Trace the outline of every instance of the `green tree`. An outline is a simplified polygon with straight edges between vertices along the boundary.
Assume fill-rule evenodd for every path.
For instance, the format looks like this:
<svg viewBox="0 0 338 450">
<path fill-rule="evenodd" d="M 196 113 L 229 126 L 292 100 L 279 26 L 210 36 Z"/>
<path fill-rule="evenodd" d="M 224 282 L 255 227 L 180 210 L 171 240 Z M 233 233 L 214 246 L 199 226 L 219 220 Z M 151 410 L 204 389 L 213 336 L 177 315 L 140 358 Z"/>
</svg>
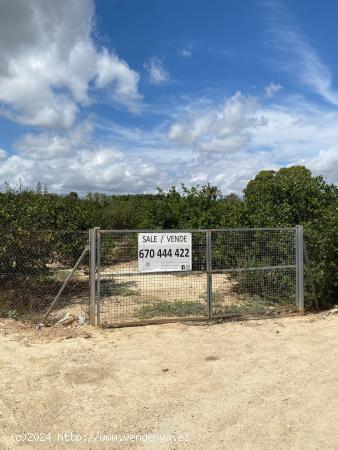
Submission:
<svg viewBox="0 0 338 450">
<path fill-rule="evenodd" d="M 302 166 L 294 166 L 287 168 L 283 168 L 278 171 L 262 171 L 252 180 L 248 184 L 244 191 L 244 203 L 243 222 L 250 227 L 276 226 L 281 227 L 293 226 L 300 224 L 304 226 L 305 234 L 305 240 L 313 267 L 316 289 L 322 305 L 326 306 L 336 302 L 338 291 L 338 187 L 325 182 L 321 176 L 313 176 L 309 170 Z"/>
<path fill-rule="evenodd" d="M 219 200 L 220 218 L 220 226 L 223 227 L 229 228 L 242 227 L 242 219 L 244 203 L 242 199 L 238 195 L 231 193 Z"/>
<path fill-rule="evenodd" d="M 252 180 L 248 184 L 244 191 L 244 198 L 245 204 L 243 221 L 252 226 L 292 226 L 306 223 L 322 216 L 324 211 L 331 208 L 337 194 L 337 189 L 334 185 L 330 185 L 325 182 L 322 177 L 312 177 L 311 171 L 302 166 L 294 166 L 289 168 L 283 168 L 278 171 L 262 171 Z"/>
<path fill-rule="evenodd" d="M 158 188 L 158 194 L 145 213 L 145 225 L 150 228 L 174 229 L 199 228 L 210 228 L 219 227 L 224 219 L 225 203 L 221 203 L 222 198 L 221 191 L 215 186 L 208 184 L 201 187 L 188 187 L 182 184 L 182 193 L 177 190 L 175 186 L 172 187 L 166 192 Z"/>
</svg>

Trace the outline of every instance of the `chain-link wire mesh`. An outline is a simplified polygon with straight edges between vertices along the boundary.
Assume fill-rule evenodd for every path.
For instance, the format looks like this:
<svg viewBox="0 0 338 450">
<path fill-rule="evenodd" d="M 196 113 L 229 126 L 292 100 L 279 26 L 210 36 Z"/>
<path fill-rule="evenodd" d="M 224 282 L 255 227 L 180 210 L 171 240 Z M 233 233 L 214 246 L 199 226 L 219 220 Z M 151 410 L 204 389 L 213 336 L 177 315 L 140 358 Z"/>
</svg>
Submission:
<svg viewBox="0 0 338 450">
<path fill-rule="evenodd" d="M 88 242 L 88 232 L 74 231 L 55 231 L 49 230 L 35 231 L 19 228 L 1 229 L 0 238 L 0 315 L 13 318 L 28 319 L 35 322 L 39 322 L 56 296 Z M 70 280 L 51 314 L 51 320 L 64 316 L 67 312 L 76 316 L 82 312 L 88 313 L 89 295 L 88 287 L 89 281 L 88 255 L 86 256 L 78 269 Z"/>
<path fill-rule="evenodd" d="M 95 306 L 91 311 L 102 325 L 164 319 L 217 317 L 235 314 L 266 314 L 274 311 L 295 309 L 297 297 L 301 289 L 297 259 L 296 228 L 277 229 L 181 230 L 185 233 L 191 233 L 191 266 L 189 270 L 162 272 L 140 272 L 138 265 L 138 231 L 97 230 L 95 234 L 95 251 L 93 275 Z M 33 231 L 17 228 L 4 230 L 0 235 L 0 315 L 15 318 L 27 318 L 39 322 L 56 296 L 88 242 L 88 232 L 68 231 Z M 52 312 L 52 321 L 69 313 L 76 315 L 89 310 L 89 259 L 88 254 L 70 280 Z"/>
<path fill-rule="evenodd" d="M 145 320 L 198 317 L 216 317 L 231 314 L 266 314 L 276 310 L 296 310 L 297 277 L 296 232 L 295 228 L 283 229 L 238 229 L 216 230 L 181 230 L 191 233 L 192 266 L 190 271 L 176 271 L 140 273 L 138 269 L 138 231 L 122 231 L 104 230 L 98 231 L 97 250 L 97 298 L 99 302 L 100 323 L 104 325 Z M 162 231 L 168 233 L 173 231 Z"/>
<path fill-rule="evenodd" d="M 240 230 L 212 231 L 212 260 L 213 286 L 212 311 L 214 316 L 223 316 L 228 314 L 241 313 L 265 314 L 278 309 L 289 310 L 296 307 L 296 238 L 295 229 L 244 229 Z"/>
<path fill-rule="evenodd" d="M 205 233 L 197 231 L 192 233 L 192 270 L 183 272 L 143 273 L 138 272 L 138 234 L 133 232 L 101 231 L 100 236 L 100 245 L 98 251 L 100 255 L 99 280 L 100 315 L 100 324 L 107 324 L 161 318 L 172 318 L 193 316 L 198 317 L 204 317 L 207 312 L 206 292 L 207 288 L 206 267 L 206 240 Z"/>
</svg>

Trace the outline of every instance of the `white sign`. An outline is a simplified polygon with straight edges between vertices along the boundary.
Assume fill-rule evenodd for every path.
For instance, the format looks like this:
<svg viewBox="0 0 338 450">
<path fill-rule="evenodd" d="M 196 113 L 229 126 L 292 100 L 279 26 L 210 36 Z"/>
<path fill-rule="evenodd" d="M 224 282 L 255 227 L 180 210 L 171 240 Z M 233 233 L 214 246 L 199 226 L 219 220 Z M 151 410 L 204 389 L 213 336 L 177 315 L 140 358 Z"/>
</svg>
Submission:
<svg viewBox="0 0 338 450">
<path fill-rule="evenodd" d="M 178 271 L 188 271 L 192 269 L 191 264 L 191 233 L 138 233 L 138 268 L 139 272 Z"/>
</svg>

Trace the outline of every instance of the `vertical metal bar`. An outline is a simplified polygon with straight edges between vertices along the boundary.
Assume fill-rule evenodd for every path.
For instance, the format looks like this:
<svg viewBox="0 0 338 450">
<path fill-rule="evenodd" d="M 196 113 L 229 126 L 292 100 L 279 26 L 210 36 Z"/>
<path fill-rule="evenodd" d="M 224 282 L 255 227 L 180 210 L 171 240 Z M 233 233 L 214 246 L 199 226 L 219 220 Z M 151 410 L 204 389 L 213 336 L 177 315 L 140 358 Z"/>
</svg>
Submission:
<svg viewBox="0 0 338 450">
<path fill-rule="evenodd" d="M 304 250 L 303 231 L 303 227 L 299 225 L 299 312 L 300 314 L 304 314 Z"/>
<path fill-rule="evenodd" d="M 303 260 L 304 254 L 303 231 L 303 227 L 297 224 L 296 229 L 296 303 L 299 313 L 300 314 L 304 314 L 304 264 Z"/>
<path fill-rule="evenodd" d="M 295 238 L 296 256 L 295 254 L 296 262 L 295 260 L 296 268 L 296 306 L 298 310 L 299 308 L 299 228 L 297 225 L 295 228 Z"/>
<path fill-rule="evenodd" d="M 96 230 L 91 228 L 90 233 L 90 289 L 90 306 L 89 310 L 90 320 L 89 320 L 91 325 L 96 325 L 95 315 L 96 303 L 95 305 L 96 295 Z"/>
<path fill-rule="evenodd" d="M 97 276 L 96 291 L 96 322 L 99 327 L 100 323 L 100 299 L 101 301 L 100 288 L 101 262 L 101 235 L 99 227 L 98 227 L 94 230 L 96 230 L 96 257 L 97 255 L 96 264 L 96 272 Z"/>
<path fill-rule="evenodd" d="M 212 242 L 211 231 L 207 229 L 206 234 L 206 255 L 207 277 L 207 294 L 208 314 L 208 318 L 211 319 L 213 314 L 212 313 Z"/>
</svg>

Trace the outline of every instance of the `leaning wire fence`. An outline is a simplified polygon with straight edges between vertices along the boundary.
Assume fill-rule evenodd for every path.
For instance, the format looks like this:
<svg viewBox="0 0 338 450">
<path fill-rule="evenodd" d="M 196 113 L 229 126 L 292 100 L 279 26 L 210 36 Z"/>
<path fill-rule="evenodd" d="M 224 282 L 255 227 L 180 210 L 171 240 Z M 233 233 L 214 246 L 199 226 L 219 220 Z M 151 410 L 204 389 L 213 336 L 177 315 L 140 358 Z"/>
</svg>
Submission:
<svg viewBox="0 0 338 450">
<path fill-rule="evenodd" d="M 19 228 L 1 229 L 0 238 L 0 315 L 12 318 L 28 319 L 35 322 L 39 322 L 64 283 L 76 261 L 88 243 L 88 232 L 76 231 L 63 231 L 43 230 L 35 231 Z M 65 288 L 63 294 L 51 315 L 52 320 L 62 317 L 66 312 L 76 315 L 82 312 L 88 313 L 89 295 L 88 287 L 89 283 L 89 261 L 87 256 Z"/>
</svg>

